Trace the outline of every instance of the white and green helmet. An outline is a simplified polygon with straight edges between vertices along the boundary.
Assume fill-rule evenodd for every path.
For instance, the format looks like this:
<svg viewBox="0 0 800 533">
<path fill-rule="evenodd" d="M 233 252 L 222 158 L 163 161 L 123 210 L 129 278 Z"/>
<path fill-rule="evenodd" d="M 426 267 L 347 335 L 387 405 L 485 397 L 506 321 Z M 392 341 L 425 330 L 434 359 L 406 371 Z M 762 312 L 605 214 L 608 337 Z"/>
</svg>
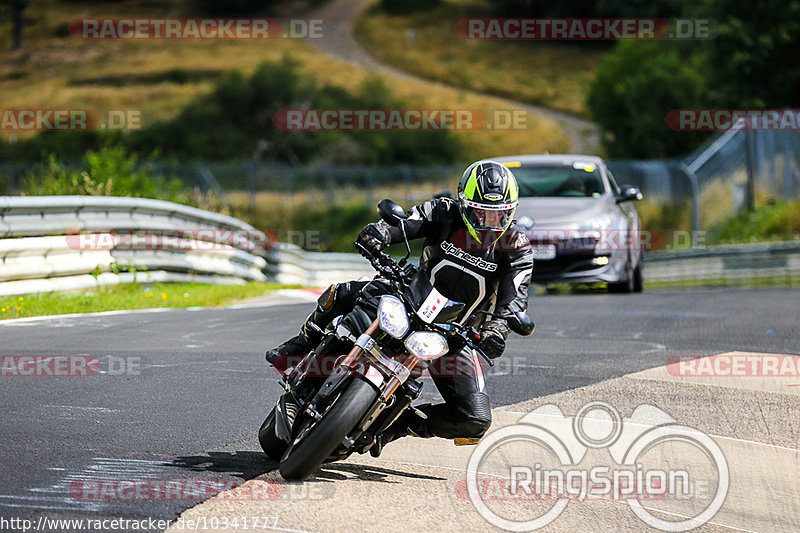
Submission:
<svg viewBox="0 0 800 533">
<path fill-rule="evenodd" d="M 471 164 L 463 173 L 458 186 L 458 203 L 463 218 L 471 235 L 478 241 L 483 242 L 479 234 L 490 231 L 496 242 L 511 225 L 518 202 L 518 185 L 515 177 L 509 168 L 498 162 L 491 160 L 482 160 Z"/>
</svg>

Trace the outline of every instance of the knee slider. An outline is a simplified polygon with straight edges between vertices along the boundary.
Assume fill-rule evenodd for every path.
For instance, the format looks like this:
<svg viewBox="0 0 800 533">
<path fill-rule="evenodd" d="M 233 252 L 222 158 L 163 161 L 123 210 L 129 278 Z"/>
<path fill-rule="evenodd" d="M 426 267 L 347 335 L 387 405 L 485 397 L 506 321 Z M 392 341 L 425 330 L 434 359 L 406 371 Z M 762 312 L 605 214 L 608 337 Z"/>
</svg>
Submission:
<svg viewBox="0 0 800 533">
<path fill-rule="evenodd" d="M 319 310 L 328 310 L 335 304 L 336 300 L 336 295 L 338 284 L 332 284 L 329 288 L 324 291 L 317 301 Z"/>
<path fill-rule="evenodd" d="M 491 412 L 491 407 L 488 395 L 484 393 L 479 392 L 470 394 L 464 397 L 460 405 L 457 424 L 463 437 L 474 438 L 479 438 L 490 428 L 492 419 Z"/>
</svg>

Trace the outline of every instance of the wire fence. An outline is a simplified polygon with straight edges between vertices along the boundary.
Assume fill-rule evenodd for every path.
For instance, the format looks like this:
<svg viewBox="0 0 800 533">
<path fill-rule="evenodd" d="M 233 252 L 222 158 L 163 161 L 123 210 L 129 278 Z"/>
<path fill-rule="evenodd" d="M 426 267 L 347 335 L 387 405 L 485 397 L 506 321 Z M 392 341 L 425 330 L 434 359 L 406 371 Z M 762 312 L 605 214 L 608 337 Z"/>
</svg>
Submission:
<svg viewBox="0 0 800 533">
<path fill-rule="evenodd" d="M 757 131 L 742 129 L 732 129 L 711 138 L 697 150 L 685 158 L 661 161 L 645 160 L 625 160 L 609 161 L 609 167 L 619 182 L 640 187 L 649 197 L 678 203 L 692 198 L 691 178 L 687 175 L 685 166 L 696 175 L 699 191 L 701 195 L 713 187 L 717 193 L 724 189 L 730 197 L 731 209 L 738 210 L 755 200 L 754 194 L 779 200 L 799 198 L 800 194 L 800 131 Z"/>
<path fill-rule="evenodd" d="M 693 153 L 682 159 L 660 160 L 610 160 L 608 164 L 618 183 L 638 186 L 647 198 L 659 202 L 681 203 L 691 200 L 695 207 L 695 229 L 700 228 L 699 204 L 716 203 L 715 216 L 728 216 L 755 203 L 757 199 L 792 199 L 800 197 L 800 131 L 757 131 L 733 129 L 714 136 Z M 214 194 L 226 202 L 229 195 L 245 196 L 253 207 L 261 196 L 277 201 L 294 203 L 313 202 L 331 205 L 361 202 L 372 205 L 388 194 L 407 205 L 429 198 L 439 190 L 453 189 L 463 168 L 451 165 L 409 166 L 297 166 L 243 162 L 197 162 L 183 163 L 156 162 L 154 166 L 157 172 L 169 177 L 177 177 L 185 184 L 206 194 Z M 22 177 L 34 170 L 34 166 L 0 162 L 0 193 L 17 194 Z"/>
</svg>

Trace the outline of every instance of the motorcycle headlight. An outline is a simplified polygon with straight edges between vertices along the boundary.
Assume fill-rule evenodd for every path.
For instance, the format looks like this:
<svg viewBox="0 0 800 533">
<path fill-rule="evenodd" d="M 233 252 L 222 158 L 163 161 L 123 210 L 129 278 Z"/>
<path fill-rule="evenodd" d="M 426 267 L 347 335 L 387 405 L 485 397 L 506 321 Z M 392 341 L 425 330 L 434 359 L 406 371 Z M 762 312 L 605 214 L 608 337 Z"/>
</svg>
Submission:
<svg viewBox="0 0 800 533">
<path fill-rule="evenodd" d="M 446 354 L 449 348 L 446 339 L 439 333 L 423 331 L 413 332 L 405 341 L 404 345 L 410 353 L 422 359 L 434 359 Z"/>
<path fill-rule="evenodd" d="M 381 329 L 393 337 L 400 339 L 409 331 L 409 322 L 404 304 L 396 296 L 385 295 L 381 297 L 378 309 L 379 324 Z"/>
</svg>

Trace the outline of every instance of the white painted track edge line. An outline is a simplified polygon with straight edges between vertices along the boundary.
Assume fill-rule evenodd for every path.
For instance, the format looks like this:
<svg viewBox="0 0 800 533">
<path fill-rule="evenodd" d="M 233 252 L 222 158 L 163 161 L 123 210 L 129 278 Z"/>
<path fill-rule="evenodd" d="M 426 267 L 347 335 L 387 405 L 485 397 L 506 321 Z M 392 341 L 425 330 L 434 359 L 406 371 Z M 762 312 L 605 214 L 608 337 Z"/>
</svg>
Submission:
<svg viewBox="0 0 800 533">
<path fill-rule="evenodd" d="M 163 312 L 178 311 L 222 310 L 231 309 L 235 310 L 242 309 L 288 305 L 309 304 L 307 300 L 292 299 L 284 301 L 276 301 L 248 304 L 238 304 L 229 306 L 209 307 L 171 308 L 158 308 L 123 310 L 118 310 L 84 313 L 76 313 L 53 315 L 47 315 L 0 320 L 0 326 L 12 326 L 16 324 L 69 318 L 92 317 L 110 316 L 130 314 L 155 313 Z"/>
</svg>

